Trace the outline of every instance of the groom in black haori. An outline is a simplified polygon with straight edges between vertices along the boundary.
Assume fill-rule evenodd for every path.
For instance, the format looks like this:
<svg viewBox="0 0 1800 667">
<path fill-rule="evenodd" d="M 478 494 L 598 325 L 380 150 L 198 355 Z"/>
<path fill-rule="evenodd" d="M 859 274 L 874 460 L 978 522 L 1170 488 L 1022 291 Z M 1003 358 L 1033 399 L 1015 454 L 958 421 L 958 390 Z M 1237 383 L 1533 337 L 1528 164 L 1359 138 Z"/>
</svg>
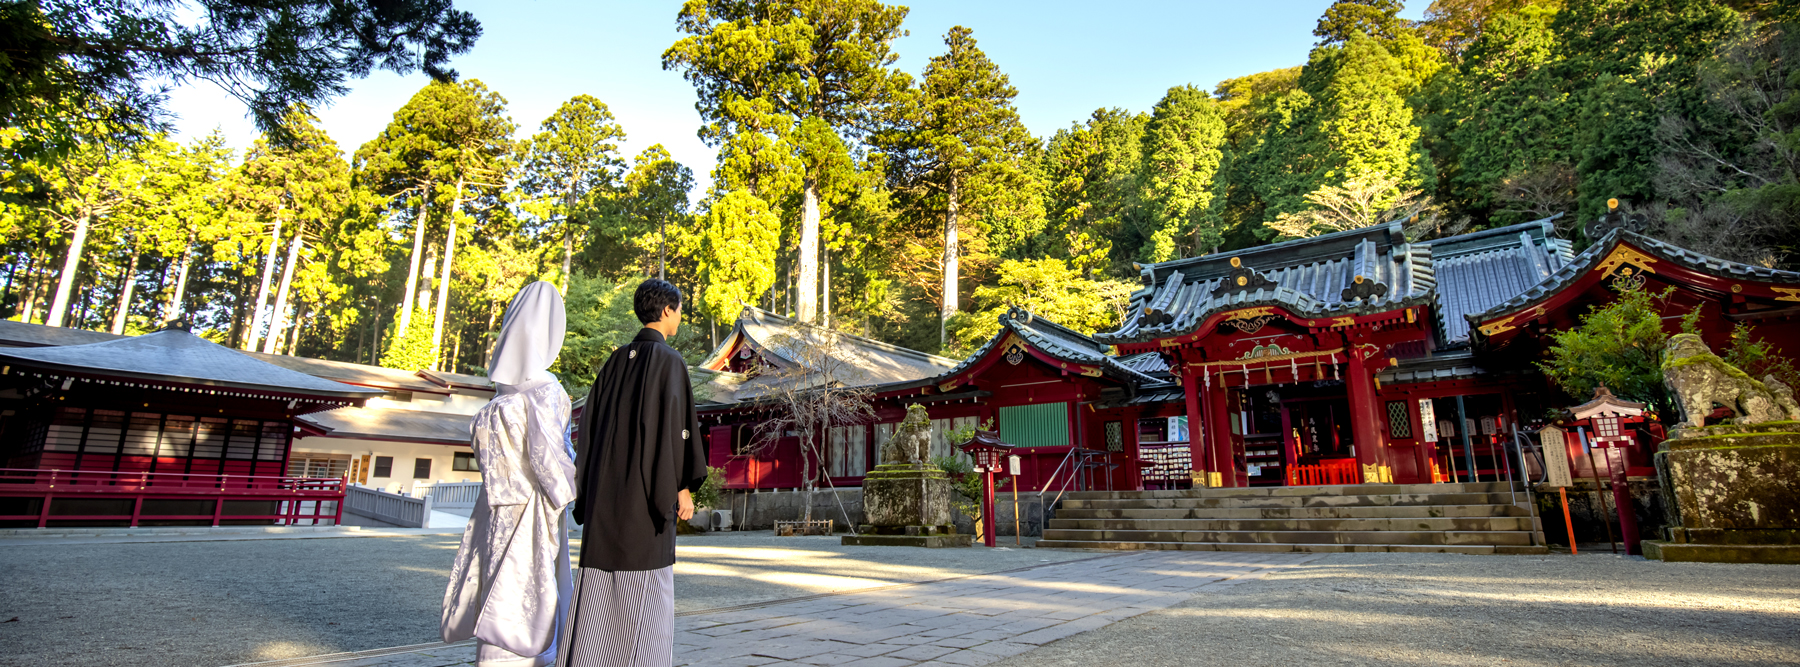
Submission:
<svg viewBox="0 0 1800 667">
<path fill-rule="evenodd" d="M 574 521 L 584 526 L 569 631 L 557 664 L 570 667 L 668 667 L 673 660 L 675 521 L 690 519 L 694 511 L 692 495 L 706 479 L 707 466 L 685 364 L 680 354 L 666 343 L 678 330 L 682 304 L 680 291 L 667 281 L 644 280 L 634 295 L 634 312 L 645 326 L 630 343 L 616 350 L 601 369 L 588 396 L 577 434 Z"/>
</svg>

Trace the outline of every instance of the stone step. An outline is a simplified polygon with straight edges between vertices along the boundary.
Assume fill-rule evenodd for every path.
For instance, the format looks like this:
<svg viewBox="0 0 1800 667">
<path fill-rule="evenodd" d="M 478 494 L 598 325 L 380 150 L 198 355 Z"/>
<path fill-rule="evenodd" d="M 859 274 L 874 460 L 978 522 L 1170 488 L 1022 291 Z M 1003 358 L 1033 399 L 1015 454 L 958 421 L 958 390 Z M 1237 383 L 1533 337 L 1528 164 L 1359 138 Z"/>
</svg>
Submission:
<svg viewBox="0 0 1800 667">
<path fill-rule="evenodd" d="M 1524 506 L 1483 504 L 1479 505 L 1349 506 L 1315 507 L 1127 509 L 1113 508 L 1091 508 L 1077 509 L 1066 506 L 1054 514 L 1059 519 L 1136 519 L 1155 520 L 1178 519 L 1297 519 L 1410 518 L 1501 517 L 1530 517 L 1532 512 Z"/>
<path fill-rule="evenodd" d="M 1292 531 L 1168 530 L 1108 530 L 1060 529 L 1052 527 L 1044 532 L 1044 541 L 1208 543 L 1333 544 L 1491 545 L 1532 545 L 1534 533 L 1526 531 L 1425 531 L 1347 530 L 1325 531 L 1296 530 Z"/>
<path fill-rule="evenodd" d="M 1065 498 L 1060 507 L 1068 509 L 1166 509 L 1189 508 L 1251 508 L 1381 506 L 1488 505 L 1513 505 L 1514 494 L 1470 492 L 1465 493 L 1380 494 L 1376 495 L 1311 495 L 1224 497 L 1178 496 L 1131 498 Z M 1520 495 L 1517 502 L 1524 502 L 1524 496 Z"/>
<path fill-rule="evenodd" d="M 1091 541 L 1059 539 L 1043 539 L 1036 544 L 1038 548 L 1128 550 L 1161 549 L 1166 550 L 1327 553 L 1398 552 L 1423 553 L 1453 553 L 1477 555 L 1539 555 L 1547 553 L 1547 547 L 1530 545 L 1427 545 L 1405 544 L 1277 543 L 1226 543 Z"/>
<path fill-rule="evenodd" d="M 1224 488 L 1206 488 L 1179 490 L 1128 491 L 1088 491 L 1070 492 L 1064 498 L 1085 499 L 1222 498 L 1250 498 L 1296 496 L 1358 496 L 1481 493 L 1505 493 L 1524 490 L 1518 483 L 1498 482 L 1476 482 L 1470 483 L 1414 484 L 1369 484 Z"/>
<path fill-rule="evenodd" d="M 1524 517 L 1395 518 L 1371 519 L 1080 519 L 1059 517 L 1050 521 L 1051 530 L 1135 530 L 1187 532 L 1198 531 L 1425 531 L 1530 531 L 1533 525 L 1532 519 Z"/>
</svg>

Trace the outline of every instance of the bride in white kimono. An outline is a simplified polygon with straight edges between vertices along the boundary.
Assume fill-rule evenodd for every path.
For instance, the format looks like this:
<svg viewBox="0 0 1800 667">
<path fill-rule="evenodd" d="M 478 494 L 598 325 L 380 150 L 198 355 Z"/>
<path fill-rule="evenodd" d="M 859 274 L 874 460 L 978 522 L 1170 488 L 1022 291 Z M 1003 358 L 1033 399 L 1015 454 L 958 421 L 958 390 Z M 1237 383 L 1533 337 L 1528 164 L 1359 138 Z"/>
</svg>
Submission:
<svg viewBox="0 0 1800 667">
<path fill-rule="evenodd" d="M 559 353 L 566 329 L 563 298 L 550 283 L 539 281 L 524 287 L 509 306 L 489 364 L 489 377 L 497 384 L 497 396 L 472 418 L 472 437 L 484 484 L 459 548 L 445 597 L 441 629 L 444 642 L 476 638 L 479 667 L 538 667 L 553 664 L 572 592 L 566 508 L 575 498 L 573 450 L 568 440 L 571 399 L 547 369 Z"/>
</svg>

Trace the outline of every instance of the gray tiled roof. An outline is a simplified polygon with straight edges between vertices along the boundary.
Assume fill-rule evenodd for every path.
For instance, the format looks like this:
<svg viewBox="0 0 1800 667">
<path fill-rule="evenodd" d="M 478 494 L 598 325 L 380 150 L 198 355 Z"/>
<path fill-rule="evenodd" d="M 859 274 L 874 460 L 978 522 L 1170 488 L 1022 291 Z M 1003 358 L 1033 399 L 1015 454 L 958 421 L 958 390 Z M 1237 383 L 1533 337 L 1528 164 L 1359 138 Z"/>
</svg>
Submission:
<svg viewBox="0 0 1800 667">
<path fill-rule="evenodd" d="M 1473 377 L 1487 374 L 1487 371 L 1477 365 L 1472 353 L 1465 349 L 1460 351 L 1437 354 L 1432 357 L 1400 360 L 1397 365 L 1384 370 L 1377 375 L 1381 384 L 1398 384 L 1444 380 Z"/>
<path fill-rule="evenodd" d="M 1151 352 L 1146 352 L 1138 354 L 1117 358 L 1118 363 L 1128 368 L 1148 375 L 1165 374 L 1169 373 L 1169 366 L 1166 359 L 1161 353 Z"/>
<path fill-rule="evenodd" d="M 1554 220 L 1561 215 L 1541 220 L 1421 243 L 1430 247 L 1436 278 L 1436 310 L 1439 340 L 1443 347 L 1456 347 L 1470 342 L 1470 326 L 1465 316 L 1483 311 L 1520 294 L 1568 264 L 1573 254 L 1570 242 L 1553 237 Z"/>
<path fill-rule="evenodd" d="M 1184 401 L 1185 397 L 1184 391 L 1180 386 L 1170 382 L 1161 382 L 1151 385 L 1146 385 L 1139 387 L 1135 396 L 1106 400 L 1096 403 L 1095 408 L 1104 409 L 1143 405 L 1152 405 Z"/>
<path fill-rule="evenodd" d="M 483 376 L 432 370 L 419 370 L 416 375 L 441 386 L 456 388 L 483 390 L 495 390 L 495 383 L 487 377 Z"/>
<path fill-rule="evenodd" d="M 382 395 L 382 391 L 362 388 L 316 377 L 268 363 L 241 352 L 227 348 L 181 330 L 165 330 L 149 334 L 89 344 L 48 347 L 0 349 L 0 361 L 10 365 L 94 376 L 125 378 L 180 384 L 209 386 L 292 396 L 350 399 L 360 399 Z"/>
<path fill-rule="evenodd" d="M 449 389 L 430 382 L 411 372 L 361 364 L 255 352 L 241 352 L 246 355 L 271 364 L 309 375 L 354 385 L 390 390 L 437 394 L 449 394 Z"/>
<path fill-rule="evenodd" d="M 453 445 L 470 445 L 472 416 L 415 410 L 346 407 L 297 417 L 305 425 L 332 437 L 355 438 Z"/>
<path fill-rule="evenodd" d="M 847 333 L 835 332 L 837 351 L 860 373 L 857 378 L 841 378 L 858 386 L 910 381 L 933 377 L 957 365 L 957 360 L 926 353 Z M 710 366 L 730 352 L 735 339 L 741 336 L 770 362 L 778 365 L 791 366 L 797 363 L 790 348 L 797 344 L 816 341 L 824 330 L 800 324 L 793 319 L 748 306 L 739 316 L 733 331 L 701 365 Z"/>
<path fill-rule="evenodd" d="M 995 335 L 943 376 L 951 376 L 972 365 L 1005 339 L 1009 332 L 1015 334 L 1032 346 L 1051 356 L 1065 361 L 1098 366 L 1108 376 L 1135 383 L 1160 381 L 1145 372 L 1122 364 L 1119 359 L 1106 354 L 1110 349 L 1109 345 L 1018 308 L 1013 308 L 999 317 L 1000 328 Z"/>
<path fill-rule="evenodd" d="M 126 337 L 108 333 L 61 327 L 54 327 L 8 320 L 0 320 L 0 346 L 9 347 L 33 347 L 79 345 L 120 339 Z"/>
<path fill-rule="evenodd" d="M 1800 285 L 1800 272 L 1785 271 L 1748 265 L 1710 257 L 1627 230 L 1613 229 L 1591 246 L 1570 258 L 1563 266 L 1519 294 L 1482 311 L 1464 316 L 1470 326 L 1530 307 L 1548 298 L 1592 269 L 1618 245 L 1627 241 L 1655 257 L 1704 273 L 1730 276 L 1762 282 Z"/>
<path fill-rule="evenodd" d="M 1259 306 L 1279 306 L 1302 316 L 1336 316 L 1384 311 L 1427 303 L 1435 283 L 1429 246 L 1406 243 L 1400 220 L 1388 224 L 1264 246 L 1228 254 L 1213 255 L 1143 266 L 1139 275 L 1147 286 L 1132 295 L 1129 314 L 1118 330 L 1093 336 L 1096 340 L 1108 343 L 1138 342 L 1183 335 L 1196 329 L 1207 317 L 1220 311 Z M 1243 289 L 1220 289 L 1233 272 L 1232 258 L 1275 283 L 1271 287 L 1250 283 Z M 1345 299 L 1345 293 L 1359 277 L 1386 287 L 1386 296 Z"/>
</svg>

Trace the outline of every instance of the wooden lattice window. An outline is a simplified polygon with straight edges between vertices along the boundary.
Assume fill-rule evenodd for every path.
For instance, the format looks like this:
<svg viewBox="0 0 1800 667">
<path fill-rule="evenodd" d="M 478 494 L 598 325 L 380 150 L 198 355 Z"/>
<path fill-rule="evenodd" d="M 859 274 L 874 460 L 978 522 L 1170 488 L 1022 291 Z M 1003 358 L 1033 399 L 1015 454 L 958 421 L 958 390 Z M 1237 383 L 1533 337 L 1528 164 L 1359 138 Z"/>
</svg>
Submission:
<svg viewBox="0 0 1800 667">
<path fill-rule="evenodd" d="M 1386 405 L 1390 437 L 1396 439 L 1411 439 L 1412 435 L 1408 406 L 1405 401 L 1388 401 Z"/>
<path fill-rule="evenodd" d="M 1113 452 L 1120 452 L 1124 451 L 1123 438 L 1123 425 L 1121 421 L 1109 421 L 1105 423 L 1105 434 L 1107 450 Z"/>
</svg>

